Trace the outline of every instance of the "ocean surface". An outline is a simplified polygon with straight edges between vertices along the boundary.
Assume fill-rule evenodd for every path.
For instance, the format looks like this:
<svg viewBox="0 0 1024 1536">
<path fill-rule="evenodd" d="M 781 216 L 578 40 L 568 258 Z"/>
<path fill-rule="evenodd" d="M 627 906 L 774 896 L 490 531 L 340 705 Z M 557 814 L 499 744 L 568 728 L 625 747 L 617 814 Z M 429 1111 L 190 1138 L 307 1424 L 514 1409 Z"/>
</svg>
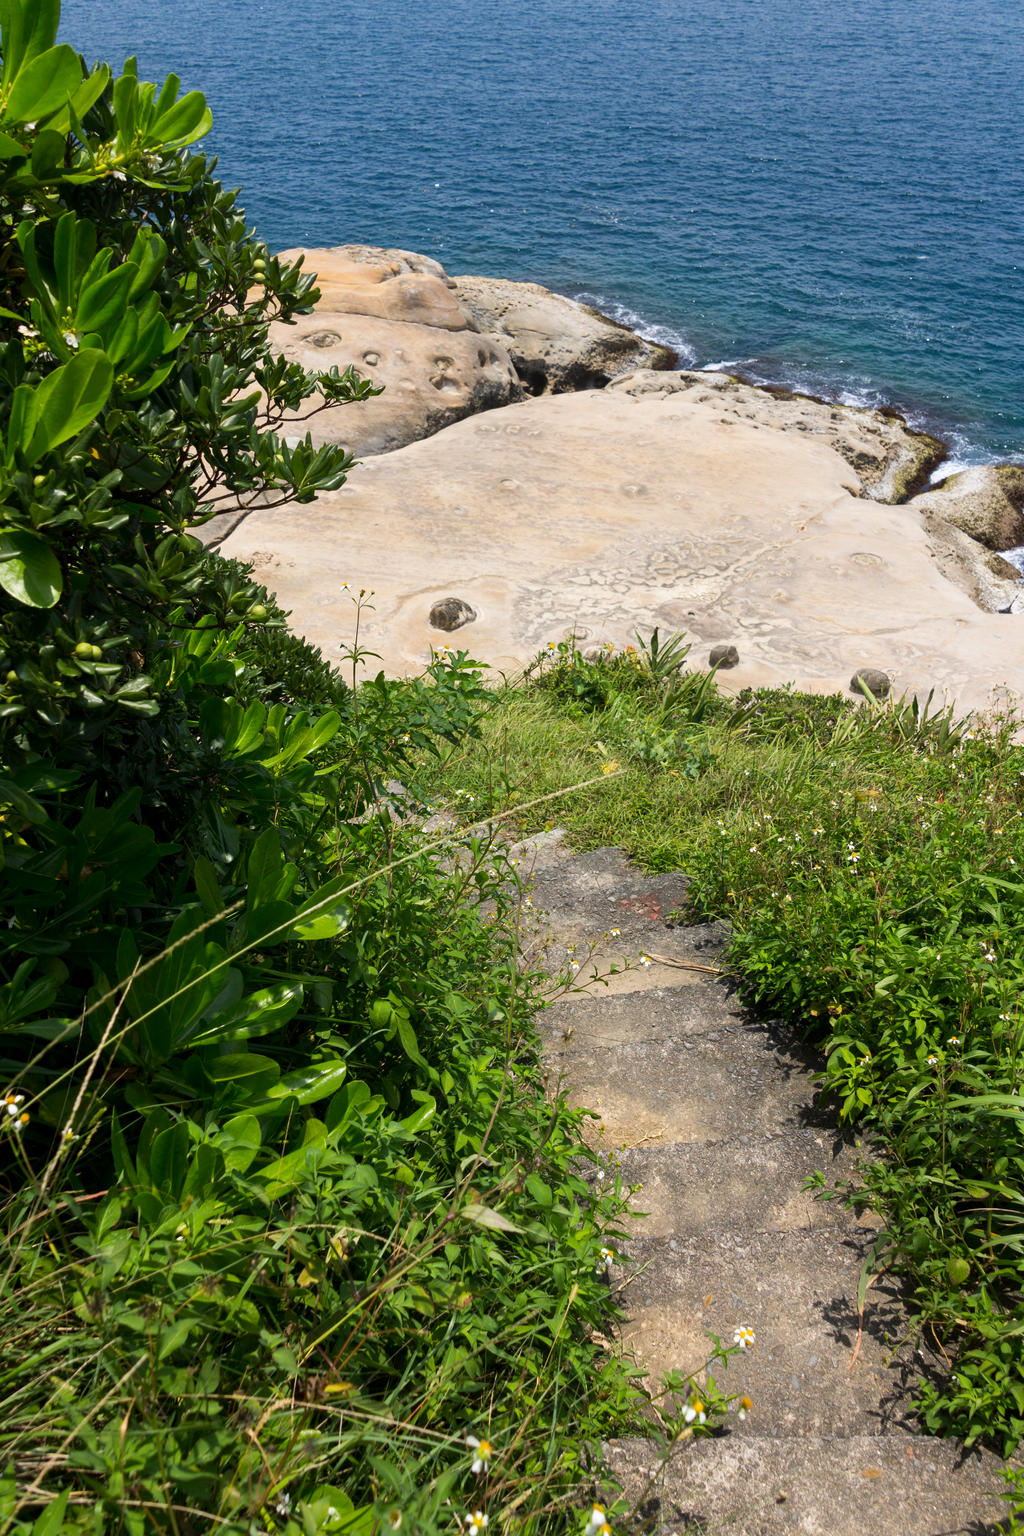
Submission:
<svg viewBox="0 0 1024 1536">
<path fill-rule="evenodd" d="M 849 403 L 891 404 L 947 441 L 953 463 L 1024 459 L 1024 16 L 1020 0 L 600 0 L 71 0 L 64 0 L 61 37 L 91 58 L 119 64 L 132 52 L 148 79 L 174 72 L 208 96 L 215 122 L 206 146 L 219 156 L 222 180 L 241 187 L 249 220 L 272 248 L 359 242 L 412 249 L 438 258 L 448 270 L 532 280 L 590 302 L 676 348 L 687 366 L 717 365 Z"/>
</svg>

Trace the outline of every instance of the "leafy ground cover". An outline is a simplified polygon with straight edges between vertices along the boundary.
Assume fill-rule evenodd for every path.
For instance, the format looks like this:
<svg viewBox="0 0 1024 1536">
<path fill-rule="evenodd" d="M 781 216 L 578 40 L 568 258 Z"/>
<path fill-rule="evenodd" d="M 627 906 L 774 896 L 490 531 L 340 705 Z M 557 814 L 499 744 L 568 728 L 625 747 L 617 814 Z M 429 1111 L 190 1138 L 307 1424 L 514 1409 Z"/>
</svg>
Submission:
<svg viewBox="0 0 1024 1536">
<path fill-rule="evenodd" d="M 618 844 L 648 869 L 686 871 L 693 916 L 726 918 L 731 926 L 730 964 L 750 1001 L 814 1039 L 822 1052 L 822 1087 L 842 1119 L 868 1128 L 879 1153 L 856 1188 L 832 1193 L 872 1204 L 885 1219 L 866 1275 L 890 1267 L 904 1276 L 916 1322 L 945 1366 L 920 1382 L 918 1404 L 924 1426 L 1011 1452 L 1024 1434 L 1024 1194 L 1024 1008 L 1024 755 L 1008 720 L 962 722 L 916 704 L 877 705 L 774 689 L 724 698 L 709 675 L 681 669 L 687 649 L 681 637 L 659 645 L 657 634 L 646 646 L 585 659 L 572 644 L 552 645 L 517 686 L 505 688 L 479 740 L 446 754 L 420 781 L 434 793 L 474 795 L 476 808 L 501 810 L 565 784 L 607 773 L 607 780 L 559 804 L 558 817 L 584 845 Z"/>
</svg>

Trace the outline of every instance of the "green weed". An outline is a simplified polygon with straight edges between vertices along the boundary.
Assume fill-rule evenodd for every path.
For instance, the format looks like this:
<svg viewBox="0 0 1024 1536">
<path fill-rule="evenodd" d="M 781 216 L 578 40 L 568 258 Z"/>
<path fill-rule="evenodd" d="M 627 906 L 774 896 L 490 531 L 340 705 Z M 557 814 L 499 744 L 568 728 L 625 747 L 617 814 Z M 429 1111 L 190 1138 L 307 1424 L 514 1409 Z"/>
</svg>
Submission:
<svg viewBox="0 0 1024 1536">
<path fill-rule="evenodd" d="M 848 1196 L 874 1204 L 885 1220 L 873 1262 L 903 1274 L 919 1326 L 950 1364 L 921 1383 L 919 1406 L 926 1427 L 1012 1450 L 1024 1435 L 1024 1150 L 1024 1017 L 1024 750 L 1015 741 L 1012 721 L 972 722 L 915 702 L 870 706 L 782 689 L 722 698 L 707 675 L 695 676 L 682 695 L 700 704 L 689 718 L 676 717 L 684 750 L 656 755 L 644 749 L 647 730 L 664 734 L 666 696 L 674 686 L 631 653 L 585 662 L 568 647 L 532 671 L 528 687 L 507 689 L 486 721 L 481 740 L 442 759 L 429 777 L 434 791 L 474 785 L 499 809 L 508 786 L 524 797 L 557 781 L 562 762 L 598 765 L 613 753 L 622 771 L 606 785 L 567 799 L 558 816 L 586 847 L 614 842 L 649 869 L 681 869 L 689 876 L 692 915 L 727 919 L 732 929 L 729 962 L 752 1004 L 802 1031 L 822 1049 L 822 1081 L 840 1118 L 868 1126 L 881 1154 Z"/>
</svg>

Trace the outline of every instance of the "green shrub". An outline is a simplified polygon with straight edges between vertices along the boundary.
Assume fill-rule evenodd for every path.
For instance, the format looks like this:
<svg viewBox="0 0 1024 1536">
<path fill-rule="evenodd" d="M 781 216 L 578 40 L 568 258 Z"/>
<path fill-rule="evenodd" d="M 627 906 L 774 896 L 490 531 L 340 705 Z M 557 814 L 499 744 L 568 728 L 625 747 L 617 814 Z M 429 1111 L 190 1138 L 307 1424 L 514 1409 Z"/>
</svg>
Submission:
<svg viewBox="0 0 1024 1536">
<path fill-rule="evenodd" d="M 57 0 L 4 0 L 0 84 L 0 432 L 0 1040 L 7 1160 L 0 1184 L 4 1216 L 0 1531 L 380 1530 L 390 1507 L 427 1530 L 488 1507 L 531 1530 L 564 1523 L 608 1428 L 632 1421 L 640 1395 L 622 1365 L 589 1342 L 609 1308 L 603 1247 L 625 1202 L 620 1188 L 592 1194 L 579 1113 L 545 1097 L 531 1022 L 537 1003 L 503 923 L 511 874 L 498 850 L 474 843 L 449 875 L 413 823 L 394 814 L 386 793 L 411 762 L 471 733 L 484 696 L 478 666 L 462 653 L 438 656 L 422 678 L 346 686 L 330 663 L 286 631 L 277 603 L 240 568 L 205 552 L 190 529 L 228 503 L 303 501 L 342 482 L 350 461 L 340 449 L 286 444 L 274 428 L 314 393 L 331 403 L 365 398 L 371 388 L 350 373 L 312 375 L 267 353 L 267 325 L 310 308 L 313 280 L 268 254 L 193 145 L 210 125 L 203 98 L 87 66 L 57 35 Z M 472 1472 L 463 1437 L 488 1431 L 496 1452 L 482 1484 Z"/>
</svg>

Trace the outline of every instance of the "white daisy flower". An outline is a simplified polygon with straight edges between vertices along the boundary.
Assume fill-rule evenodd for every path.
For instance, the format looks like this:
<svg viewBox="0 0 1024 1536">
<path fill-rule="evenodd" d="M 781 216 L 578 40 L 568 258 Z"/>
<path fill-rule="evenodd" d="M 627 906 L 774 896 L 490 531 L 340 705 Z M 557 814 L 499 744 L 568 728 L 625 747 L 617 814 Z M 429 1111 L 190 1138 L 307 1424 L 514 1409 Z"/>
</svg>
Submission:
<svg viewBox="0 0 1024 1536">
<path fill-rule="evenodd" d="M 475 1475 L 487 1470 L 493 1452 L 491 1443 L 486 1439 L 480 1439 L 468 1434 L 465 1438 L 465 1443 L 474 1453 L 471 1470 Z"/>
</svg>

